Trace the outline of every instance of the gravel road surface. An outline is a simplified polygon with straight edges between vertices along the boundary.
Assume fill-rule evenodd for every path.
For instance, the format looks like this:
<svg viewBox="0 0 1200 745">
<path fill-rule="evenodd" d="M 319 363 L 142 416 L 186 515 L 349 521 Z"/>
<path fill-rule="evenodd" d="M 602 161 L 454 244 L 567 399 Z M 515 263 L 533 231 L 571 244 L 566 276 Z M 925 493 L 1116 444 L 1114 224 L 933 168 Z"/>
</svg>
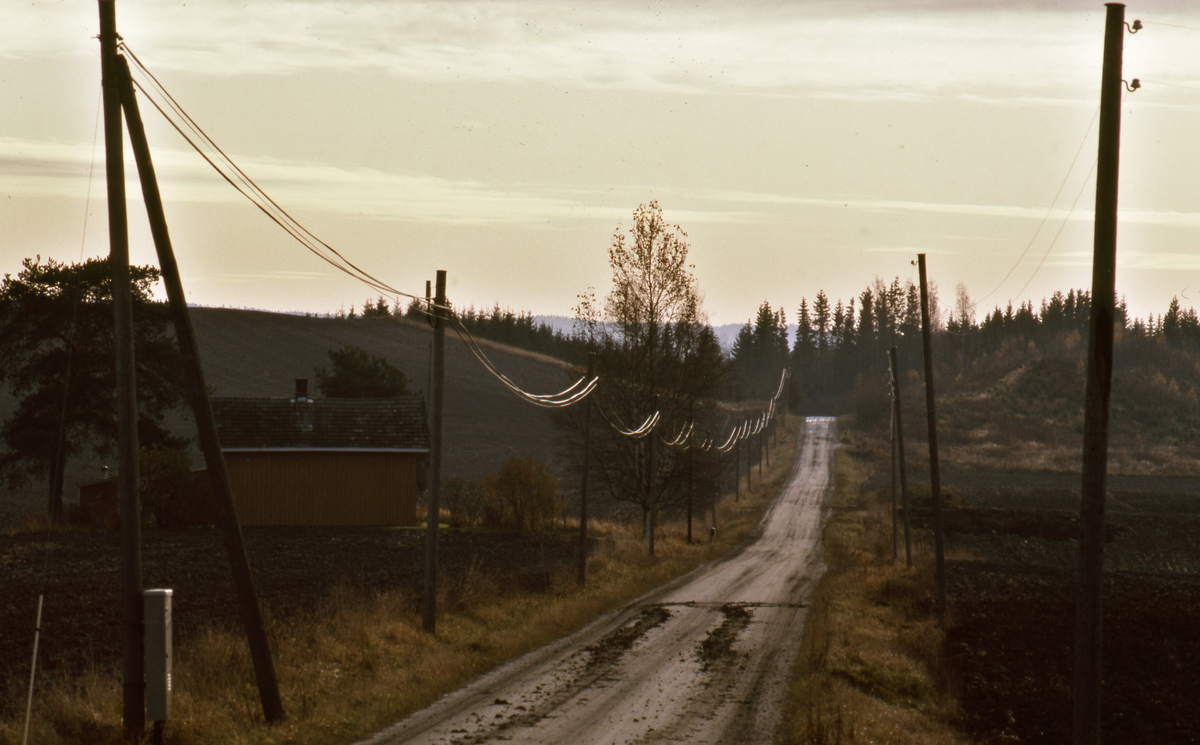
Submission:
<svg viewBox="0 0 1200 745">
<path fill-rule="evenodd" d="M 733 556 L 713 562 L 603 618 L 567 638 L 513 661 L 373 737 L 369 745 L 408 743 L 466 744 L 503 742 L 585 745 L 596 743 L 769 743 L 773 739 L 811 592 L 824 567 L 819 541 L 823 517 L 823 501 L 830 487 L 835 425 L 833 419 L 809 418 L 791 477 L 765 516 L 758 539 Z"/>
</svg>

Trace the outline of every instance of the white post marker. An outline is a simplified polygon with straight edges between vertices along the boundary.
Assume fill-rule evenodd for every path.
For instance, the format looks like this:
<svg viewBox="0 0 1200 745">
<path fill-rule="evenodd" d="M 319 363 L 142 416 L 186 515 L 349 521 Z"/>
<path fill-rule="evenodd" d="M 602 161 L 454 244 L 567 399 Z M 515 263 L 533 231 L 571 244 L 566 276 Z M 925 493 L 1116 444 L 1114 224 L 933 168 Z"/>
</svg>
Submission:
<svg viewBox="0 0 1200 745">
<path fill-rule="evenodd" d="M 153 722 L 163 722 L 170 718 L 172 710 L 172 589 L 150 589 L 143 592 L 145 621 L 145 642 L 146 720 Z"/>
</svg>

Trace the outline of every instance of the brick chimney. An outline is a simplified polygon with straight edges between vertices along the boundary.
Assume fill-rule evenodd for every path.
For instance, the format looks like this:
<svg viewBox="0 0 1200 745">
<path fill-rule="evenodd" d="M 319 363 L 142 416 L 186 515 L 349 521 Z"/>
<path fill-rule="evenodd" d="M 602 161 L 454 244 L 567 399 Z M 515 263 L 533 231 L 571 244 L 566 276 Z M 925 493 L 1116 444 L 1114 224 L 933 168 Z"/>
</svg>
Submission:
<svg viewBox="0 0 1200 745">
<path fill-rule="evenodd" d="M 295 400 L 300 403 L 308 401 L 308 378 L 295 378 Z"/>
</svg>

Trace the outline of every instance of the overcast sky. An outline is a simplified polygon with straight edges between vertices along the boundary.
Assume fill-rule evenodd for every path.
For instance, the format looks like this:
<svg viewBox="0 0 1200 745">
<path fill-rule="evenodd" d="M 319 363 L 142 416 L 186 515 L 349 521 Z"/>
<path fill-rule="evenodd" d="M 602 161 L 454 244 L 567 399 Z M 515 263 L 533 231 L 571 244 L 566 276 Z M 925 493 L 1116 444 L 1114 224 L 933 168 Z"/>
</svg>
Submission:
<svg viewBox="0 0 1200 745">
<path fill-rule="evenodd" d="M 984 310 L 1090 285 L 1096 131 L 1105 8 L 1101 2 L 643 2 L 493 2 L 117 0 L 118 29 L 131 49 L 218 144 L 300 222 L 366 270 L 404 291 L 420 294 L 437 269 L 446 269 L 454 302 L 569 315 L 580 292 L 608 290 L 607 246 L 638 204 L 654 199 L 687 233 L 705 307 L 714 323 L 745 322 L 764 299 L 794 317 L 802 296 L 856 297 L 875 277 L 915 279 L 914 255 L 924 251 L 945 303 L 961 281 Z M 0 20 L 0 271 L 15 273 L 26 255 L 71 261 L 108 252 L 102 145 L 97 147 L 99 96 L 98 12 L 95 1 L 3 3 Z M 1192 2 L 1164 0 L 1126 8 L 1146 29 L 1125 37 L 1124 77 L 1144 84 L 1124 99 L 1117 285 L 1136 316 L 1163 312 L 1173 295 L 1192 306 L 1200 296 L 1200 14 Z M 143 101 L 142 105 L 185 285 L 192 303 L 330 313 L 378 294 L 335 272 L 296 243 L 228 185 Z M 133 261 L 151 264 L 154 256 L 130 158 L 130 216 Z"/>
</svg>

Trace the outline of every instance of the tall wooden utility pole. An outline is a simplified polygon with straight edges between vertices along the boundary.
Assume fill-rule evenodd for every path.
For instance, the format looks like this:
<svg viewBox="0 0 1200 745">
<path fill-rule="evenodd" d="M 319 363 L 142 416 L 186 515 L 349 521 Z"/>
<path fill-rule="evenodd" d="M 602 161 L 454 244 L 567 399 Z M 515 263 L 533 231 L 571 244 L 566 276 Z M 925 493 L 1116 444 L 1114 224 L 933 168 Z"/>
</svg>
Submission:
<svg viewBox="0 0 1200 745">
<path fill-rule="evenodd" d="M 438 269 L 436 277 L 436 292 L 432 311 L 434 319 L 430 430 L 431 449 L 429 468 L 429 495 L 426 520 L 427 524 L 424 582 L 423 615 L 423 627 L 426 632 L 436 633 L 437 549 L 440 505 L 439 504 L 443 442 L 443 409 L 445 362 L 445 327 L 449 317 L 446 311 L 446 272 Z"/>
<path fill-rule="evenodd" d="M 121 588 L 123 635 L 123 665 L 122 670 L 124 735 L 128 739 L 140 738 L 145 726 L 144 695 L 144 618 L 142 578 L 137 422 L 136 377 L 133 339 L 128 237 L 123 160 L 123 135 L 118 65 L 115 0 L 99 0 L 100 30 L 110 245 L 110 265 L 113 281 L 116 390 L 119 471 L 118 476 L 122 539 Z"/>
<path fill-rule="evenodd" d="M 747 478 L 747 482 L 746 486 L 748 493 L 752 488 L 752 460 L 750 448 L 753 435 L 750 434 L 750 428 L 748 422 L 745 422 L 745 438 L 741 442 L 745 442 L 744 454 L 745 452 L 745 462 Z"/>
<path fill-rule="evenodd" d="M 734 441 L 733 452 L 733 457 L 735 476 L 735 504 L 738 503 L 740 494 L 740 451 L 741 445 L 739 440 Z M 735 435 L 736 437 L 737 428 L 735 428 Z"/>
<path fill-rule="evenodd" d="M 655 514 L 656 508 L 655 487 L 655 452 L 654 441 L 656 436 L 653 427 L 647 435 L 648 456 L 647 461 L 647 483 L 649 510 L 648 523 L 649 527 L 648 534 L 648 553 L 650 557 L 655 557 Z M 652 414 L 658 411 L 658 394 L 653 396 Z"/>
<path fill-rule="evenodd" d="M 717 502 L 722 492 L 723 480 L 721 475 L 721 470 L 718 470 L 716 479 L 712 481 L 706 480 L 707 485 L 706 489 L 710 494 L 710 499 L 709 503 L 711 516 L 710 537 L 715 536 L 716 522 L 716 508 Z M 706 451 L 711 447 L 710 433 L 706 429 L 702 442 L 707 444 Z"/>
<path fill-rule="evenodd" d="M 591 438 L 591 411 L 593 404 L 589 397 L 583 401 L 584 411 L 584 445 L 580 505 L 580 520 L 578 574 L 578 581 L 581 586 L 586 583 L 587 569 L 588 515 L 588 482 L 590 466 Z M 587 380 L 589 384 L 595 377 L 596 356 L 594 352 L 588 355 Z"/>
<path fill-rule="evenodd" d="M 196 421 L 200 446 L 205 458 L 217 519 L 222 532 L 241 614 L 246 633 L 265 719 L 274 722 L 285 717 L 272 657 L 253 581 L 209 398 L 195 335 L 188 311 L 180 273 L 173 251 L 159 189 L 127 61 L 123 56 L 118 55 L 117 62 L 122 103 L 139 174 L 152 235 L 156 248 L 182 358 L 187 388 L 186 393 Z"/>
<path fill-rule="evenodd" d="M 1073 739 L 1075 745 L 1097 745 L 1101 740 L 1100 711 L 1101 675 L 1101 594 L 1109 405 L 1112 374 L 1115 307 L 1115 280 L 1124 12 L 1124 4 L 1108 2 L 1102 75 L 1094 233 L 1094 250 L 1089 339 L 1087 358 L 1081 504 L 1080 573 L 1077 606 L 1074 694 Z"/>
<path fill-rule="evenodd" d="M 901 393 L 897 359 L 897 348 L 894 346 L 889 349 L 889 354 L 893 400 L 893 412 L 895 420 L 897 453 L 901 486 L 901 497 L 904 514 L 904 530 L 906 554 L 906 566 L 911 569 L 913 565 L 911 533 L 911 511 L 908 496 L 907 480 L 901 409 Z"/>
<path fill-rule="evenodd" d="M 433 365 L 432 361 L 433 353 L 433 342 L 431 338 L 429 345 L 428 356 L 427 381 L 427 390 L 430 394 L 429 400 L 426 401 L 426 409 L 427 421 L 432 420 L 432 411 Z M 433 314 L 433 309 L 432 282 L 426 279 L 425 286 L 425 292 L 426 308 L 428 312 L 425 319 L 431 328 L 436 328 L 436 318 Z"/>
<path fill-rule="evenodd" d="M 684 457 L 687 459 L 687 498 L 686 507 L 687 535 L 686 539 L 689 546 L 692 542 L 693 501 L 694 495 L 694 476 L 693 469 L 694 459 L 690 448 L 688 448 Z"/>
<path fill-rule="evenodd" d="M 935 520 L 935 544 L 937 587 L 937 603 L 939 614 L 944 623 L 946 619 L 948 607 L 946 587 L 944 547 L 944 528 L 940 487 L 940 478 L 937 437 L 937 427 L 931 342 L 932 334 L 927 287 L 925 254 L 918 254 L 921 310 L 923 329 L 923 343 L 931 485 L 931 489 Z"/>
<path fill-rule="evenodd" d="M 760 485 L 764 480 L 764 462 L 767 450 L 766 443 L 766 426 L 764 422 L 762 430 L 756 438 L 756 456 L 760 479 Z"/>
<path fill-rule="evenodd" d="M 893 552 L 893 562 L 898 558 L 898 508 L 897 485 L 897 462 L 896 411 L 895 402 L 893 398 L 890 421 L 891 447 L 891 505 Z M 890 394 L 895 391 L 890 390 Z"/>
</svg>

